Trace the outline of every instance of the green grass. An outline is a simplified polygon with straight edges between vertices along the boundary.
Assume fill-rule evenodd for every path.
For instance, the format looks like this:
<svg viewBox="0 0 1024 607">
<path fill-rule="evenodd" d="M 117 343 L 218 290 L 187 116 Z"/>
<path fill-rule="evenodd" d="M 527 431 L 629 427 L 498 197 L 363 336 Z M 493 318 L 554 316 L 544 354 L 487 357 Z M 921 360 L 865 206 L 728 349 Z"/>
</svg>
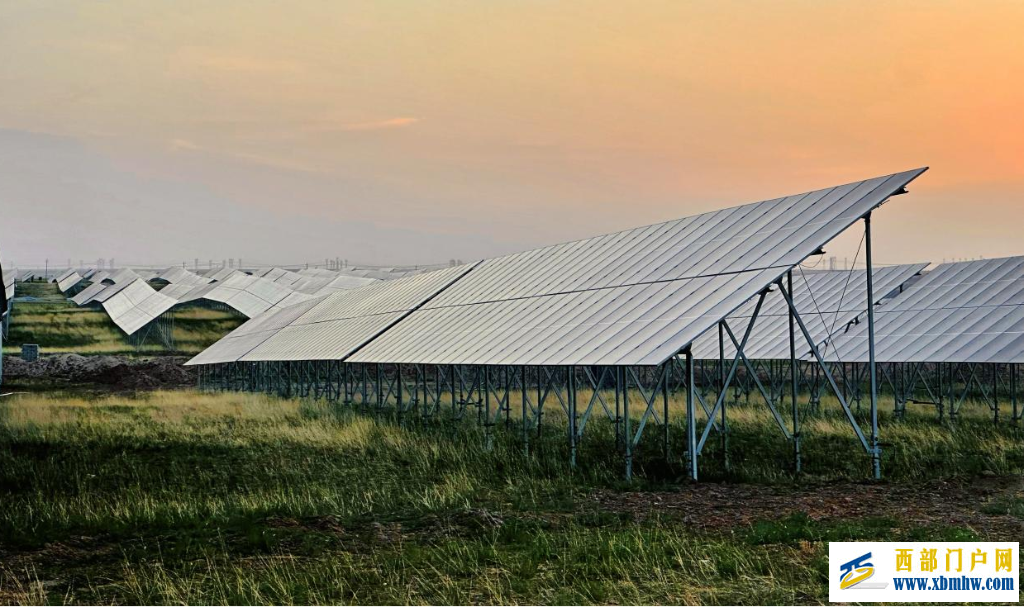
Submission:
<svg viewBox="0 0 1024 607">
<path fill-rule="evenodd" d="M 16 293 L 18 297 L 33 297 L 36 301 L 16 301 L 11 318 L 10 331 L 7 343 L 15 347 L 28 343 L 39 344 L 43 353 L 114 354 L 128 355 L 169 353 L 168 349 L 155 339 L 149 339 L 140 349 L 130 344 L 123 333 L 110 319 L 105 311 L 98 307 L 79 307 L 63 297 L 54 283 L 32 282 L 19 284 Z M 175 352 L 186 354 L 198 353 L 238 326 L 244 319 L 229 311 L 195 307 L 185 307 L 172 312 Z"/>
<path fill-rule="evenodd" d="M 716 512 L 598 506 L 593 496 L 668 498 L 688 492 L 677 453 L 665 464 L 656 440 L 644 440 L 637 453 L 638 479 L 626 486 L 609 424 L 594 420 L 583 443 L 578 469 L 569 468 L 560 419 L 554 414 L 528 458 L 522 452 L 517 432 L 499 430 L 490 450 L 476 427 L 427 426 L 356 414 L 335 405 L 252 395 L 182 391 L 84 398 L 68 394 L 13 396 L 0 402 L 0 602 L 143 603 L 704 603 L 801 604 L 826 602 L 827 541 L 850 539 L 1002 539 L 988 526 L 948 525 L 943 519 L 921 524 L 904 521 L 902 506 L 851 517 L 798 510 L 783 515 L 748 502 L 728 505 L 753 512 L 749 523 L 701 528 L 689 517 L 714 518 Z M 802 484 L 861 481 L 867 476 L 866 459 L 832 410 L 807 421 L 804 448 L 807 475 L 797 483 L 789 470 L 790 450 L 757 408 L 731 408 L 733 471 L 725 472 L 713 447 L 700 461 L 707 478 L 731 478 L 729 486 L 701 485 L 692 490 L 752 489 L 735 481 L 754 480 L 769 492 L 795 493 Z M 950 430 L 921 417 L 886 426 L 886 484 L 850 485 L 852 492 L 987 474 L 1020 476 L 1024 466 L 1019 430 L 994 426 L 979 413 Z M 997 521 L 1020 520 L 1020 495 L 1012 492 L 969 501 L 966 508 Z M 681 427 L 673 426 L 673 445 L 682 445 Z"/>
</svg>

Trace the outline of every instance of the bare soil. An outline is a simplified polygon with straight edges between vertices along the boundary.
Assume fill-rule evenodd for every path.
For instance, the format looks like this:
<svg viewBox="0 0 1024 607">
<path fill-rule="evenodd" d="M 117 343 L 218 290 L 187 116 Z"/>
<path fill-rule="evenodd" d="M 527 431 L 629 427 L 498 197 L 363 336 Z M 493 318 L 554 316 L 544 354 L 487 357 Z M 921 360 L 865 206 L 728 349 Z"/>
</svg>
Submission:
<svg viewBox="0 0 1024 607">
<path fill-rule="evenodd" d="M 183 365 L 189 358 L 175 356 L 136 358 L 121 356 L 84 356 L 71 353 L 41 356 L 37 361 L 28 362 L 16 357 L 5 357 L 3 361 L 3 377 L 5 390 L 35 385 L 64 386 L 83 385 L 114 390 L 140 390 L 163 389 L 196 386 L 196 370 Z"/>
<path fill-rule="evenodd" d="M 990 505 L 1004 500 L 1024 498 L 1024 477 L 987 477 L 961 480 L 940 480 L 917 484 L 901 484 L 840 482 L 824 484 L 768 485 L 698 483 L 663 492 L 624 492 L 601 490 L 594 492 L 586 509 L 607 512 L 628 513 L 637 519 L 657 515 L 675 514 L 689 527 L 712 531 L 742 528 L 760 520 L 778 520 L 797 513 L 805 513 L 811 519 L 825 522 L 874 518 L 890 518 L 907 527 L 937 525 L 967 527 L 984 536 L 1010 538 L 1024 537 L 1024 520 L 1011 515 L 994 513 Z"/>
</svg>

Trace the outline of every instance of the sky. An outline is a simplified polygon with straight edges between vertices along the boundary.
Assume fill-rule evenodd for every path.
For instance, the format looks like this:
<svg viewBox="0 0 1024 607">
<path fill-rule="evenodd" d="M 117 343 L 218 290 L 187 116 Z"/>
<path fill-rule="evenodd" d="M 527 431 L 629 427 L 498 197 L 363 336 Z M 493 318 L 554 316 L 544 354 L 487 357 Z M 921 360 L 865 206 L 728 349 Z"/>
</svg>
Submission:
<svg viewBox="0 0 1024 607">
<path fill-rule="evenodd" d="M 115 258 L 118 264 L 166 265 L 241 257 L 248 264 L 292 264 L 341 257 L 354 263 L 415 265 L 482 258 L 924 166 L 932 169 L 875 214 L 873 225 L 876 262 L 893 263 L 1024 254 L 1024 2 L 730 1 L 373 0 L 62 1 L 0 2 L 0 248 L 7 266 Z M 827 253 L 853 259 L 860 233 L 845 235 Z"/>
</svg>

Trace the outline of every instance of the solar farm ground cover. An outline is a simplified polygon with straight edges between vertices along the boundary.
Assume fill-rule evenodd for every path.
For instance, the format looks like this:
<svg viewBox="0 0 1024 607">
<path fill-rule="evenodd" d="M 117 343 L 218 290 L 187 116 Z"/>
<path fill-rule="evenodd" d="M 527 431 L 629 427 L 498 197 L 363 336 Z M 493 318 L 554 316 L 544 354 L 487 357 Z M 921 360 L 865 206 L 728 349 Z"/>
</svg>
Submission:
<svg viewBox="0 0 1024 607">
<path fill-rule="evenodd" d="M 454 434 L 448 426 L 399 425 L 390 419 L 359 415 L 328 404 L 237 393 L 202 393 L 186 390 L 78 397 L 74 393 L 17 395 L 0 401 L 0 483 L 7 491 L 0 517 L 0 602 L 254 604 L 322 603 L 451 604 L 488 603 L 652 603 L 801 604 L 825 602 L 828 540 L 998 540 L 1017 536 L 1024 523 L 1024 447 L 1017 427 L 994 427 L 983 406 L 951 428 L 937 426 L 933 417 L 914 414 L 897 425 L 882 417 L 892 448 L 886 450 L 884 483 L 864 483 L 864 460 L 833 403 L 805 423 L 805 474 L 798 479 L 786 471 L 789 444 L 773 431 L 764 409 L 740 405 L 731 408 L 733 471 L 725 473 L 714 444 L 704 459 L 705 483 L 688 484 L 677 454 L 664 464 L 655 444 L 639 450 L 637 482 L 624 485 L 615 460 L 610 425 L 596 424 L 583 444 L 585 467 L 569 469 L 562 439 L 565 421 L 554 418 L 530 457 L 524 457 L 513 432 L 500 434 L 490 451 L 473 426 Z M 682 444 L 681 427 L 673 427 L 673 444 Z M 677 416 L 683 403 L 671 402 Z"/>
</svg>

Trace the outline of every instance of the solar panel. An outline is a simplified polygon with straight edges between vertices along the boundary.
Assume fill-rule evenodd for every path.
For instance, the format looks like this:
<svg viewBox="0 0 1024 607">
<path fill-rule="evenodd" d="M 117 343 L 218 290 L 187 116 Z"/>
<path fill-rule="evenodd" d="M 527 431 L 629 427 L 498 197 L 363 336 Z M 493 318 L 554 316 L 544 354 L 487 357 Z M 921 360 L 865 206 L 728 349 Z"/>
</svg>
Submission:
<svg viewBox="0 0 1024 607">
<path fill-rule="evenodd" d="M 156 291 L 146 283 L 144 279 L 140 278 L 127 284 L 119 285 L 117 291 L 105 297 L 101 303 L 111 320 L 128 335 L 133 334 L 154 320 L 178 302 Z"/>
<path fill-rule="evenodd" d="M 79 306 L 88 305 L 96 295 L 105 290 L 109 286 L 101 282 L 94 282 L 70 299 L 70 300 Z"/>
<path fill-rule="evenodd" d="M 72 270 L 70 273 L 66 273 L 57 280 L 57 285 L 60 292 L 65 293 L 84 280 L 84 278 L 76 271 Z"/>
<path fill-rule="evenodd" d="M 324 299 L 318 298 L 269 311 L 247 321 L 223 338 L 192 359 L 188 364 L 202 364 L 232 361 L 236 361 L 269 338 L 277 331 L 287 326 Z"/>
<path fill-rule="evenodd" d="M 374 278 L 345 275 L 339 275 L 332 279 L 316 291 L 317 294 L 323 294 L 343 290 L 357 288 L 378 282 L 380 281 Z"/>
<path fill-rule="evenodd" d="M 172 283 L 165 286 L 158 291 L 162 294 L 175 300 L 179 301 L 189 292 L 196 288 L 196 287 L 192 285 L 179 283 L 177 284 Z"/>
<path fill-rule="evenodd" d="M 829 271 L 796 269 L 793 273 L 793 300 L 815 342 L 820 347 L 832 336 L 843 333 L 849 324 L 861 320 L 867 308 L 866 275 L 865 270 L 841 270 Z M 745 355 L 750 359 L 769 360 L 786 360 L 790 359 L 789 338 L 789 310 L 785 299 L 776 289 L 766 297 L 744 350 Z M 919 263 L 876 268 L 873 273 L 873 284 L 876 303 L 886 297 L 894 294 L 926 268 L 928 263 Z M 715 359 L 719 357 L 718 331 L 715 327 L 693 343 L 693 353 L 696 358 Z M 750 301 L 729 317 L 730 325 L 738 339 L 753 312 L 755 302 Z M 805 340 L 796 327 L 796 357 L 801 358 L 808 349 Z M 724 355 L 730 360 L 735 354 L 735 349 L 727 333 L 724 337 Z"/>
<path fill-rule="evenodd" d="M 181 294 L 177 289 L 168 294 L 174 296 L 179 303 L 186 303 L 202 299 L 221 303 L 230 307 L 249 318 L 253 318 L 277 307 L 310 299 L 314 295 L 296 293 L 288 287 L 258 276 L 235 272 L 221 281 L 197 286 Z"/>
<path fill-rule="evenodd" d="M 478 265 L 470 273 L 350 357 L 348 362 L 511 365 L 656 365 L 665 362 L 784 274 L 927 170 L 918 169 L 802 194 L 721 210 L 663 223 L 487 260 Z"/>
<path fill-rule="evenodd" d="M 902 294 L 876 309 L 875 316 L 876 361 L 886 363 L 917 362 L 988 363 L 1024 363 L 1024 257 L 1007 258 L 942 264 L 926 274 Z M 865 325 L 861 324 L 835 339 L 826 360 L 849 362 L 867 362 L 868 356 Z"/>
<path fill-rule="evenodd" d="M 171 267 L 157 274 L 154 278 L 173 284 L 178 284 L 176 283 L 195 285 L 208 283 L 211 279 L 194 273 L 180 267 Z"/>
<path fill-rule="evenodd" d="M 206 277 L 211 281 L 217 282 L 218 281 L 223 281 L 227 279 L 236 274 L 245 274 L 236 270 L 228 268 L 223 268 L 207 275 Z"/>
<path fill-rule="evenodd" d="M 68 278 L 74 274 L 78 274 L 76 270 L 72 268 L 64 272 L 55 278 L 53 281 L 58 283 Z"/>
<path fill-rule="evenodd" d="M 95 273 L 91 279 L 92 284 L 70 299 L 77 305 L 82 306 L 96 302 L 101 302 L 115 294 L 132 282 L 141 278 L 132 270 L 126 268 L 114 271 Z"/>
<path fill-rule="evenodd" d="M 4 269 L 0 266 L 0 282 L 2 282 L 2 293 L 0 293 L 0 318 L 7 316 L 10 310 L 10 301 L 15 297 L 15 286 L 19 274 L 16 269 Z"/>
<path fill-rule="evenodd" d="M 263 316 L 244 324 L 213 346 L 196 357 L 188 364 L 206 364 L 238 361 L 341 359 L 355 351 L 368 341 L 469 271 L 469 266 L 460 266 L 389 281 L 380 281 L 364 287 L 342 291 L 273 312 L 265 320 Z"/>
</svg>

